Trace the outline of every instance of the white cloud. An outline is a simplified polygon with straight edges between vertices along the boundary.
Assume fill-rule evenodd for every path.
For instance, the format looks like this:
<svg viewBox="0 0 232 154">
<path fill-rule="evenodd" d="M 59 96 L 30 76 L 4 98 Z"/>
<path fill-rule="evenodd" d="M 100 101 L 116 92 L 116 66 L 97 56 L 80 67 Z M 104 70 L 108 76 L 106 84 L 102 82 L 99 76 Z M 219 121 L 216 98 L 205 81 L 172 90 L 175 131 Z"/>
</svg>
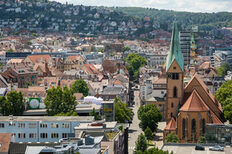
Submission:
<svg viewBox="0 0 232 154">
<path fill-rule="evenodd" d="M 195 0 L 189 1 L 191 0 L 54 0 L 63 3 L 67 2 L 79 5 L 81 4 L 83 5 L 100 6 L 129 6 L 146 7 L 150 7 L 160 9 L 165 9 L 181 11 L 200 12 L 214 12 L 227 11 L 232 12 L 232 0 Z"/>
</svg>

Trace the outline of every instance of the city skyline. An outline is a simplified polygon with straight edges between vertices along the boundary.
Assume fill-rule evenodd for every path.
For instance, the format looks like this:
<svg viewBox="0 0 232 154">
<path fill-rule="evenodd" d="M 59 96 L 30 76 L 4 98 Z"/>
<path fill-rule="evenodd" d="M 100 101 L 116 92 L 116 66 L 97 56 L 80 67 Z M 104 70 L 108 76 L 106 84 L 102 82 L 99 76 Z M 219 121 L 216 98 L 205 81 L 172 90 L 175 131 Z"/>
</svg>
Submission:
<svg viewBox="0 0 232 154">
<path fill-rule="evenodd" d="M 232 7 L 232 1 L 230 0 L 197 0 L 193 1 L 183 0 L 145 0 L 126 0 L 128 1 L 120 0 L 110 0 L 112 1 L 106 0 L 87 0 L 89 1 L 83 0 L 54 0 L 63 3 L 67 3 L 65 2 L 76 4 L 74 5 L 78 5 L 95 6 L 106 6 L 110 7 L 114 6 L 125 7 L 145 7 L 161 9 L 170 10 L 182 11 L 193 12 L 222 12 L 226 11 L 228 12 L 232 12 L 231 5 Z"/>
</svg>

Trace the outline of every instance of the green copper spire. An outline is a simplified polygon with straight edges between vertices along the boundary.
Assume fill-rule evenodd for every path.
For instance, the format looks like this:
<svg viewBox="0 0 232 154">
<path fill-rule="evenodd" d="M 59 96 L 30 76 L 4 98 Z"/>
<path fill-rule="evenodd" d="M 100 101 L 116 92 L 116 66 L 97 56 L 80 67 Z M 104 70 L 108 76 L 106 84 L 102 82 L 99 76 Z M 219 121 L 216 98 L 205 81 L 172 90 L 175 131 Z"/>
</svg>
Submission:
<svg viewBox="0 0 232 154">
<path fill-rule="evenodd" d="M 195 51 L 197 48 L 197 46 L 194 38 L 194 34 L 191 35 L 191 39 L 190 46 L 191 44 L 191 49 Z"/>
<path fill-rule="evenodd" d="M 179 40 L 179 33 L 176 21 L 175 19 L 174 22 L 172 34 L 170 49 L 169 53 L 166 60 L 166 70 L 167 72 L 169 68 L 174 60 L 175 59 L 179 65 L 183 72 L 184 72 L 184 59 L 183 54 L 182 54 L 180 45 Z"/>
</svg>

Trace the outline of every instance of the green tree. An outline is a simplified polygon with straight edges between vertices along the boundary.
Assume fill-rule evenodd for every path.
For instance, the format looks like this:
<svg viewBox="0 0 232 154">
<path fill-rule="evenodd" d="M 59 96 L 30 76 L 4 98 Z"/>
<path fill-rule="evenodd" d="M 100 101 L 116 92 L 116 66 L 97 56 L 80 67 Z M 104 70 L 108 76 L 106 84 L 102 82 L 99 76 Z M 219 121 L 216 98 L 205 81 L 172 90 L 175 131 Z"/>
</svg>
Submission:
<svg viewBox="0 0 232 154">
<path fill-rule="evenodd" d="M 78 116 L 76 112 L 74 111 L 70 111 L 65 113 L 63 112 L 59 113 L 54 116 Z"/>
<path fill-rule="evenodd" d="M 137 152 L 140 151 L 144 152 L 148 147 L 147 142 L 144 135 L 141 133 L 138 137 L 136 143 L 135 151 Z"/>
<path fill-rule="evenodd" d="M 162 116 L 159 110 L 156 106 L 155 104 L 149 104 L 147 105 L 141 106 L 138 111 L 138 119 L 141 120 L 139 124 L 139 127 L 142 128 L 143 132 L 148 126 L 150 128 L 153 133 L 157 128 L 159 120 L 160 122 L 162 118 Z"/>
<path fill-rule="evenodd" d="M 116 97 L 114 101 L 115 107 L 115 120 L 119 123 L 125 123 L 123 122 L 131 120 L 132 115 L 132 111 L 131 110 L 127 108 L 126 104 L 121 101 L 121 99 L 117 98 Z"/>
<path fill-rule="evenodd" d="M 206 141 L 205 136 L 200 136 L 200 137 L 197 142 L 198 143 L 202 143 L 200 144 L 205 143 L 206 143 Z"/>
<path fill-rule="evenodd" d="M 90 116 L 94 116 L 95 122 L 97 120 L 101 120 L 101 116 L 97 113 L 96 112 L 94 107 L 93 109 L 90 113 Z"/>
<path fill-rule="evenodd" d="M 52 89 L 47 90 L 47 95 L 44 102 L 45 103 L 48 115 L 52 116 L 55 115 L 62 113 L 66 113 L 72 111 L 76 112 L 75 111 L 75 108 L 77 104 L 77 103 L 75 100 L 75 96 L 73 96 L 73 94 L 71 90 L 66 87 L 63 88 L 63 90 L 59 87 L 55 88 L 55 87 L 50 88 Z"/>
<path fill-rule="evenodd" d="M 229 119 L 230 124 L 232 124 L 232 101 L 231 103 L 226 105 L 223 107 L 224 116 L 228 121 Z"/>
<path fill-rule="evenodd" d="M 7 51 L 9 52 L 13 52 L 15 51 L 11 48 Z"/>
<path fill-rule="evenodd" d="M 124 53 L 126 51 L 132 50 L 128 47 L 124 46 L 123 48 L 122 46 L 122 52 Z"/>
<path fill-rule="evenodd" d="M 81 93 L 85 96 L 88 96 L 89 89 L 87 84 L 83 79 L 79 79 L 77 80 L 71 85 L 71 89 L 73 93 Z"/>
<path fill-rule="evenodd" d="M 148 140 L 151 140 L 152 138 L 152 134 L 153 136 L 152 130 L 148 127 L 147 127 L 144 132 L 146 137 L 147 137 Z"/>
<path fill-rule="evenodd" d="M 223 65 L 217 68 L 217 73 L 219 76 L 223 76 L 227 75 L 227 71 L 231 71 L 231 67 L 230 67 L 229 63 L 223 63 L 225 64 L 221 64 Z"/>
<path fill-rule="evenodd" d="M 23 113 L 25 110 L 25 100 L 22 93 L 23 92 L 11 91 L 7 94 L 7 97 L 4 96 L 0 98 L 0 106 L 1 114 L 5 116 L 13 115 L 15 116 L 19 116 L 23 115 Z"/>
<path fill-rule="evenodd" d="M 99 49 L 96 51 L 103 53 L 104 53 L 104 49 Z"/>
<path fill-rule="evenodd" d="M 165 138 L 165 142 L 170 143 L 178 143 L 179 141 L 178 142 L 178 137 L 175 133 L 171 132 L 173 133 L 169 133 Z"/>
<path fill-rule="evenodd" d="M 147 64 L 147 60 L 142 56 L 140 56 L 137 54 L 129 54 L 127 58 L 126 57 L 126 61 L 129 65 L 127 67 L 130 77 L 131 80 L 137 80 L 139 76 L 139 69 L 142 67 Z"/>
<path fill-rule="evenodd" d="M 226 106 L 226 99 L 228 99 L 232 98 L 232 80 L 230 80 L 228 81 L 223 83 L 219 89 L 217 91 L 215 95 L 217 100 L 222 104 L 223 107 L 225 103 Z M 228 104 L 230 101 L 227 101 Z"/>
</svg>

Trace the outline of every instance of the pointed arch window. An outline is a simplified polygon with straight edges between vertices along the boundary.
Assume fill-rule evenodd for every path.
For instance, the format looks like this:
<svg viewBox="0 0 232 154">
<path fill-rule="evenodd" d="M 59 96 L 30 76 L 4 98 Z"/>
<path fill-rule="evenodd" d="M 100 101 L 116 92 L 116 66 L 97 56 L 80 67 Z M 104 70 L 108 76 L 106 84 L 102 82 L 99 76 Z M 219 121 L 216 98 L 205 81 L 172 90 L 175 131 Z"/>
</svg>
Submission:
<svg viewBox="0 0 232 154">
<path fill-rule="evenodd" d="M 191 124 L 191 137 L 194 142 L 196 139 L 196 120 L 194 119 L 192 119 Z"/>
<path fill-rule="evenodd" d="M 205 133 L 205 119 L 203 117 L 202 122 L 202 135 L 206 134 Z"/>
<path fill-rule="evenodd" d="M 173 90 L 173 97 L 176 98 L 177 98 L 177 87 L 174 87 Z"/>
<path fill-rule="evenodd" d="M 184 119 L 182 119 L 182 139 L 185 139 L 185 134 L 186 124 L 186 120 Z"/>
</svg>

